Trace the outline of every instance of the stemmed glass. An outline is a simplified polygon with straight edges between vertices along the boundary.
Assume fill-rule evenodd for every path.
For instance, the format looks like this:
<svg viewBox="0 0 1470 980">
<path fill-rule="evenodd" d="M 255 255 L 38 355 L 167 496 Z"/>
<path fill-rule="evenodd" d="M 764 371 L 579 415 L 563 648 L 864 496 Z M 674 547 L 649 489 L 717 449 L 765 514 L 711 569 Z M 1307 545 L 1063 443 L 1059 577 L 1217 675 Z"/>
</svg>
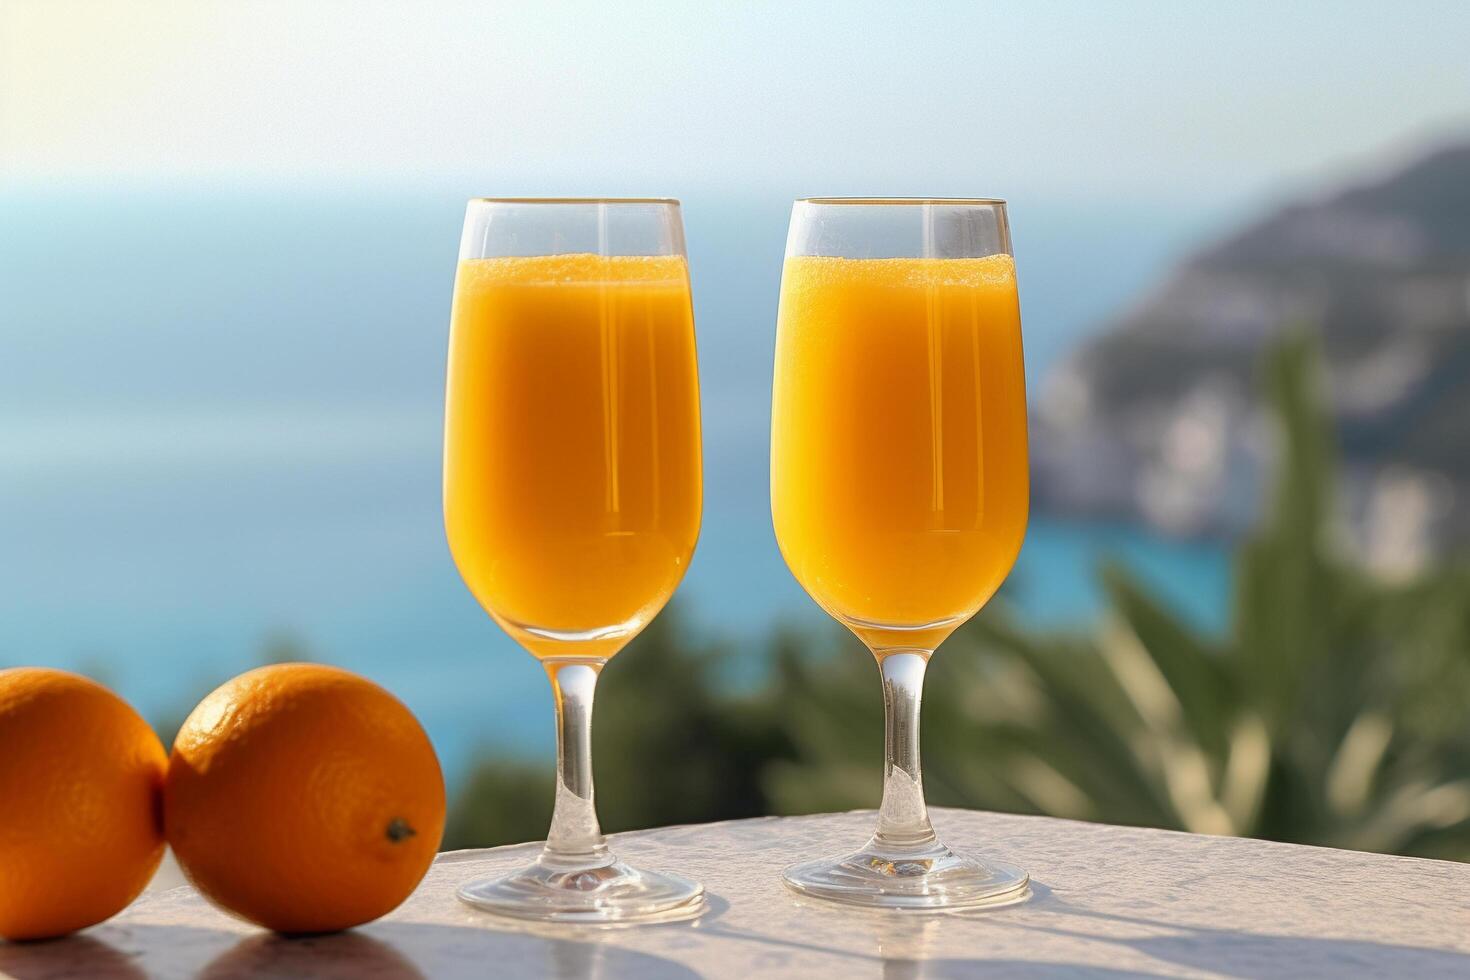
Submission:
<svg viewBox="0 0 1470 980">
<path fill-rule="evenodd" d="M 1026 897 L 1028 876 L 1017 868 L 956 854 L 938 840 L 927 813 L 920 770 L 919 706 L 926 665 L 941 641 L 982 607 L 1005 578 L 1020 549 L 1028 512 L 1027 434 L 1019 307 L 1005 204 L 997 200 L 828 198 L 796 201 L 790 225 L 781 292 L 773 394 L 771 481 L 773 522 L 785 561 L 808 595 L 870 647 L 882 674 L 886 720 L 884 784 L 877 830 L 854 854 L 792 866 L 783 877 L 799 893 L 866 906 L 939 909 L 1008 903 Z"/>
<path fill-rule="evenodd" d="M 543 664 L 553 687 L 559 736 L 554 818 L 537 862 L 502 878 L 467 882 L 458 897 L 475 907 L 524 918 L 587 922 L 665 921 L 693 917 L 703 910 L 703 887 L 680 876 L 631 868 L 608 851 L 594 808 L 590 726 L 595 683 L 605 663 L 645 627 L 667 602 L 688 567 L 699 531 L 702 501 L 700 417 L 692 308 L 679 202 L 659 199 L 575 200 L 476 199 L 467 206 L 455 286 L 448 366 L 444 469 L 444 514 L 450 550 L 466 585 L 499 625 Z"/>
</svg>

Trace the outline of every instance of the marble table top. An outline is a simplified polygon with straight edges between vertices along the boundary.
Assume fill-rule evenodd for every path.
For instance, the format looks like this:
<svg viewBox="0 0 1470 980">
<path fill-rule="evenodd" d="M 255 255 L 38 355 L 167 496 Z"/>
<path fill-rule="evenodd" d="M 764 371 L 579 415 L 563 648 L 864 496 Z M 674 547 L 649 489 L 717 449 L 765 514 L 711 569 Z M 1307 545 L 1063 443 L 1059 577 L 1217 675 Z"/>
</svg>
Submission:
<svg viewBox="0 0 1470 980">
<path fill-rule="evenodd" d="M 708 914 L 696 922 L 603 929 L 533 926 L 495 918 L 457 903 L 453 889 L 466 878 L 509 869 L 534 857 L 535 844 L 442 854 L 415 894 L 389 917 L 345 934 L 302 939 L 278 938 L 216 912 L 187 885 L 150 891 L 114 920 L 67 939 L 38 944 L 0 945 L 0 973 L 22 978 L 163 978 L 308 977 L 392 980 L 496 976 L 659 980 L 696 977 L 1156 977 L 1470 977 L 1470 865 L 1272 843 L 959 810 L 935 809 L 936 828 L 951 846 L 1022 865 L 1033 875 L 1034 895 L 1026 904 L 972 914 L 875 913 L 800 899 L 782 887 L 777 873 L 792 860 L 841 852 L 861 842 L 874 823 L 872 812 L 737 821 L 617 835 L 614 848 L 637 864 L 679 871 L 704 881 L 710 897 Z"/>
</svg>

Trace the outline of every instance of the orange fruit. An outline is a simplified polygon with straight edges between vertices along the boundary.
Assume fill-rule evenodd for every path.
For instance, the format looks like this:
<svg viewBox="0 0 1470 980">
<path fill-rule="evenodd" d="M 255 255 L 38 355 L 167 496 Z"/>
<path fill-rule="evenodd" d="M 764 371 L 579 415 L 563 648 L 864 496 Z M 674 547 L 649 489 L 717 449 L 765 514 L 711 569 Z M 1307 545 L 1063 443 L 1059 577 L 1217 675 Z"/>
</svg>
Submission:
<svg viewBox="0 0 1470 980">
<path fill-rule="evenodd" d="M 223 909 L 270 929 L 289 934 L 337 931 L 375 919 L 399 905 L 421 880 L 438 850 L 445 814 L 445 789 L 438 761 L 424 730 L 405 706 L 381 687 L 347 671 L 322 665 L 282 664 L 255 669 L 226 683 L 203 700 L 184 723 L 173 746 L 164 791 L 165 833 L 183 871 L 200 892 Z"/>
<path fill-rule="evenodd" d="M 13 941 L 53 937 L 92 925 L 116 914 L 143 890 L 158 866 L 165 848 L 159 820 L 159 793 L 167 763 L 163 748 L 153 730 L 125 701 L 92 680 L 60 670 L 23 667 L 0 670 L 0 936 Z"/>
</svg>

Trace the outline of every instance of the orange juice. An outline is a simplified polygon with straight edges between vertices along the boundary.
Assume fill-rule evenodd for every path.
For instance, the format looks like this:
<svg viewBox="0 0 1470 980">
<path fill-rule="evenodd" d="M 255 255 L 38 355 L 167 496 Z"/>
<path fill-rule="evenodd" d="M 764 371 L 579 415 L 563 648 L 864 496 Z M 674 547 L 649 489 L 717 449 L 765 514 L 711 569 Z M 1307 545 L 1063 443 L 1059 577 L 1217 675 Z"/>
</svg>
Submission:
<svg viewBox="0 0 1470 980">
<path fill-rule="evenodd" d="M 1020 325 L 1013 259 L 999 254 L 983 258 L 873 259 L 791 257 L 784 266 L 775 364 L 771 476 L 773 521 L 781 550 L 795 577 L 815 600 L 877 650 L 931 649 L 982 606 L 1003 581 L 1019 551 L 1028 514 L 1027 436 Z"/>
<path fill-rule="evenodd" d="M 460 262 L 453 305 L 447 392 L 444 504 L 448 543 L 463 578 L 479 601 L 516 640 L 538 657 L 601 658 L 614 654 L 664 606 L 688 567 L 701 518 L 701 444 L 694 333 L 687 270 L 683 257 L 562 256 L 472 259 Z"/>
</svg>

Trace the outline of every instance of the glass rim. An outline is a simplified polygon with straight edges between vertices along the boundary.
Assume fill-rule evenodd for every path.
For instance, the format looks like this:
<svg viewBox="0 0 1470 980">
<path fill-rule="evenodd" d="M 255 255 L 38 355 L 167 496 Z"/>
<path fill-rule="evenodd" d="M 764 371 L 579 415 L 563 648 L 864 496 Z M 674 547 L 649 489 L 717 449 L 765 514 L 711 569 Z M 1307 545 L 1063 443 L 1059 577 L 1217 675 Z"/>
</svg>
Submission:
<svg viewBox="0 0 1470 980">
<path fill-rule="evenodd" d="M 1006 199 L 996 198 L 931 197 L 908 197 L 894 196 L 884 197 L 862 196 L 830 196 L 828 197 L 805 197 L 796 199 L 796 204 L 807 204 L 823 206 L 903 206 L 936 205 L 986 207 L 1006 207 Z"/>
<path fill-rule="evenodd" d="M 680 206 L 681 202 L 677 198 L 663 197 L 471 197 L 468 203 L 509 204 L 578 205 L 649 205 Z"/>
</svg>

